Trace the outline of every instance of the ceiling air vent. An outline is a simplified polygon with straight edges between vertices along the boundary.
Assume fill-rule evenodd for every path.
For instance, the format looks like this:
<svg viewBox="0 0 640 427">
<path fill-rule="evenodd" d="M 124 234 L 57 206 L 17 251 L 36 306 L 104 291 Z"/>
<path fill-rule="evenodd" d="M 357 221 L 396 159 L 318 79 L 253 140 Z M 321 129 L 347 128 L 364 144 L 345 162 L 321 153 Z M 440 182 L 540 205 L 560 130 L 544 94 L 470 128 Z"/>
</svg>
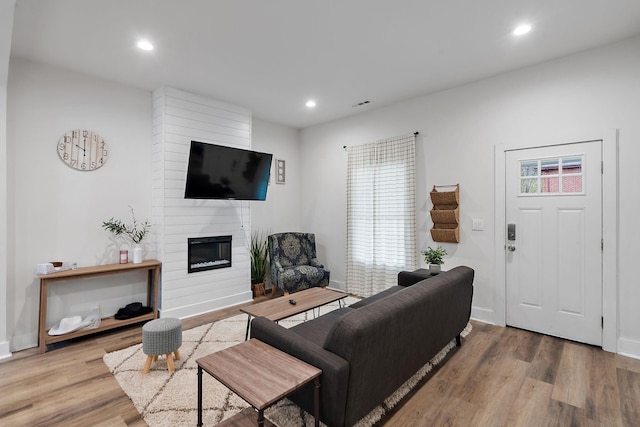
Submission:
<svg viewBox="0 0 640 427">
<path fill-rule="evenodd" d="M 368 100 L 365 101 L 359 102 L 355 104 L 352 105 L 353 108 L 358 107 L 364 106 L 369 104 L 372 102 Z"/>
</svg>

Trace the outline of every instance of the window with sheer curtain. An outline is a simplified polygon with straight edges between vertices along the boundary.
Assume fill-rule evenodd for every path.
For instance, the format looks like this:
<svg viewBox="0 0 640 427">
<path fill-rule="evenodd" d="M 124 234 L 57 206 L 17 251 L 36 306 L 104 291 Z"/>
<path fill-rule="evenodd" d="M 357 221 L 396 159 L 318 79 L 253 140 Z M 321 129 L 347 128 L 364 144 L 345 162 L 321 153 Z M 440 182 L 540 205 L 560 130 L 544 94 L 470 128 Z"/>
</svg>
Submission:
<svg viewBox="0 0 640 427">
<path fill-rule="evenodd" d="M 369 296 L 397 284 L 397 273 L 403 270 L 416 268 L 415 150 L 415 134 L 382 140 L 375 143 L 348 147 L 347 188 L 347 270 L 346 291 L 362 296 Z"/>
</svg>

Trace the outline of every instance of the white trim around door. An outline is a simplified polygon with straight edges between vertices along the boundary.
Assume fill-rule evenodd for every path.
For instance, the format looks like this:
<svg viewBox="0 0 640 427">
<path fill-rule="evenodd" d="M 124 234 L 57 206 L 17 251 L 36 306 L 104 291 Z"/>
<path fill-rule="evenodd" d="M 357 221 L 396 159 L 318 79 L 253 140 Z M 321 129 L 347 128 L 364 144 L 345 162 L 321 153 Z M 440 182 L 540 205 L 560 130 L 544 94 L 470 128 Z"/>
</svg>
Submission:
<svg viewBox="0 0 640 427">
<path fill-rule="evenodd" d="M 618 348 L 618 207 L 618 131 L 614 129 L 606 131 L 586 132 L 568 135 L 556 135 L 542 141 L 539 137 L 534 141 L 524 136 L 521 141 L 505 144 L 499 144 L 494 147 L 494 181 L 495 203 L 494 207 L 495 219 L 495 256 L 494 276 L 496 280 L 494 291 L 494 324 L 506 326 L 506 281 L 505 244 L 506 238 L 505 197 L 505 152 L 516 149 L 544 147 L 582 141 L 602 140 L 603 174 L 602 178 L 603 264 L 603 290 L 602 301 L 603 325 L 602 348 L 607 351 L 617 352 Z"/>
</svg>

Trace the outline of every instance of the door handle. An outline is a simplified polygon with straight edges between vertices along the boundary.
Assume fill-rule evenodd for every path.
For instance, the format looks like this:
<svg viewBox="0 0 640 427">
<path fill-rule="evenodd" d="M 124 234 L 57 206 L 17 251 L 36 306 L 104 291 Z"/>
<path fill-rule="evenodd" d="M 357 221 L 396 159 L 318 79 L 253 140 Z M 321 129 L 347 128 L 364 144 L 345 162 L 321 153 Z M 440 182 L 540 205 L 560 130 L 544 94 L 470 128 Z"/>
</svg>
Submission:
<svg viewBox="0 0 640 427">
<path fill-rule="evenodd" d="M 516 246 L 514 245 L 511 245 L 507 246 L 507 249 L 512 252 L 514 252 L 516 250 Z"/>
</svg>

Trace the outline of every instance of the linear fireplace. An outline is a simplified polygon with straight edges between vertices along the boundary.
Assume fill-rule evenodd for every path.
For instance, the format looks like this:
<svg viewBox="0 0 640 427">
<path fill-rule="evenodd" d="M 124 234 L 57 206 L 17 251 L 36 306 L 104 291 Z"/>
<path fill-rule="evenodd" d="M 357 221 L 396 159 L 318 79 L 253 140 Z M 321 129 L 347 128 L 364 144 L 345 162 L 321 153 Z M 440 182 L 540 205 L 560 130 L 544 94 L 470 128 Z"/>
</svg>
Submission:
<svg viewBox="0 0 640 427">
<path fill-rule="evenodd" d="M 232 236 L 218 236 L 194 238 L 188 238 L 188 273 L 204 271 L 221 268 L 231 267 L 232 263 L 232 252 L 231 248 Z"/>
</svg>

